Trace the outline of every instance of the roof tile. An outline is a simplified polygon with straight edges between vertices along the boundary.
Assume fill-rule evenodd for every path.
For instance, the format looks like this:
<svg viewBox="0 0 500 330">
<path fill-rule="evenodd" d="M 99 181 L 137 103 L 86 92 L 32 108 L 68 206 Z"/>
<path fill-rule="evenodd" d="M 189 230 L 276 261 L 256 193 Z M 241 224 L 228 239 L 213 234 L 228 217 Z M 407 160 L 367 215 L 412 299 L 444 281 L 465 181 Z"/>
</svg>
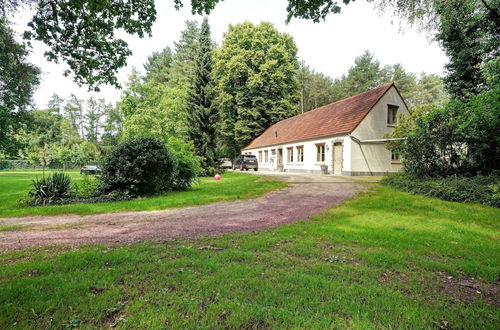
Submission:
<svg viewBox="0 0 500 330">
<path fill-rule="evenodd" d="M 277 122 L 264 131 L 261 135 L 256 138 L 248 145 L 243 149 L 250 149 L 308 139 L 318 137 L 352 132 L 384 94 L 393 86 L 393 82 L 365 92 L 321 107 L 287 119 Z"/>
</svg>

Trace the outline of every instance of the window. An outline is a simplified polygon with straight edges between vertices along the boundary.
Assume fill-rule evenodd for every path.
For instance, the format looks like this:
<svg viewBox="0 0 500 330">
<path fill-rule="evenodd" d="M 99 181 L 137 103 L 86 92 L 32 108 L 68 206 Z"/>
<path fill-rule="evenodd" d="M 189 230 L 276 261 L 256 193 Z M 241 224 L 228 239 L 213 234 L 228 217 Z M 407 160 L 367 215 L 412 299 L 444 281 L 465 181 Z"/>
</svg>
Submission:
<svg viewBox="0 0 500 330">
<path fill-rule="evenodd" d="M 325 144 L 318 144 L 316 145 L 317 153 L 317 162 L 324 162 L 325 160 Z"/>
<path fill-rule="evenodd" d="M 261 164 L 262 161 L 262 151 L 259 151 L 258 154 L 258 159 Z"/>
<path fill-rule="evenodd" d="M 297 151 L 297 162 L 299 163 L 303 163 L 304 159 L 304 150 L 303 146 L 298 146 L 296 147 Z"/>
<path fill-rule="evenodd" d="M 291 147 L 287 148 L 287 162 L 289 163 L 293 163 L 294 159 L 293 149 L 294 148 Z"/>
<path fill-rule="evenodd" d="M 395 163 L 399 163 L 400 161 L 400 157 L 399 153 L 396 153 L 392 152 L 391 155 L 391 161 Z"/>
<path fill-rule="evenodd" d="M 266 162 L 267 163 L 269 159 L 268 156 L 268 150 L 265 150 L 264 153 L 264 162 Z"/>
<path fill-rule="evenodd" d="M 387 116 L 387 124 L 390 125 L 395 125 L 397 122 L 397 112 L 399 107 L 394 105 L 388 105 Z"/>
</svg>

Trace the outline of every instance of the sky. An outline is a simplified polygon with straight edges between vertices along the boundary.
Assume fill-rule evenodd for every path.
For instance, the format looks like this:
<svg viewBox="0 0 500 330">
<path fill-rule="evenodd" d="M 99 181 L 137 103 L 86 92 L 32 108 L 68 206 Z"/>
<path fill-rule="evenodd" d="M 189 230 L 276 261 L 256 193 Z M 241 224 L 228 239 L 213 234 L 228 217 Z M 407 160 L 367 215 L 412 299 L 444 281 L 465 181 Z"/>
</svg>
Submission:
<svg viewBox="0 0 500 330">
<path fill-rule="evenodd" d="M 272 22 L 279 31 L 291 34 L 294 38 L 298 48 L 298 57 L 315 70 L 335 78 L 345 73 L 353 64 L 355 57 L 360 55 L 366 50 L 370 50 L 382 65 L 401 63 L 406 70 L 417 73 L 424 72 L 442 75 L 447 58 L 437 43 L 430 41 L 428 35 L 418 32 L 415 28 L 394 24 L 391 13 L 381 14 L 365 1 L 356 1 L 343 8 L 341 14 L 329 15 L 325 21 L 317 23 L 307 20 L 293 19 L 289 24 L 285 24 L 287 0 L 225 0 L 217 5 L 208 17 L 214 39 L 220 45 L 229 26 L 246 21 L 257 23 L 264 21 Z M 177 12 L 174 8 L 172 0 L 157 0 L 157 19 L 153 27 L 152 37 L 142 39 L 119 31 L 119 35 L 128 43 L 133 53 L 128 59 L 128 64 L 118 72 L 119 83 L 125 83 L 133 67 L 142 70 L 148 55 L 167 46 L 173 47 L 174 41 L 178 40 L 186 20 L 196 20 L 201 22 L 202 16 L 192 15 L 189 2 L 185 0 L 185 7 Z M 42 71 L 42 81 L 34 96 L 35 107 L 44 108 L 53 93 L 65 98 L 72 93 L 83 99 L 93 95 L 113 103 L 119 100 L 121 91 L 111 86 L 102 85 L 100 93 L 88 92 L 87 86 L 79 86 L 69 77 L 63 77 L 64 63 L 57 64 L 46 61 L 43 54 L 47 47 L 39 42 L 35 42 L 29 60 L 40 67 Z M 12 20 L 14 29 L 20 33 L 27 29 L 26 25 L 32 16 L 32 12 L 27 10 L 17 14 Z"/>
</svg>

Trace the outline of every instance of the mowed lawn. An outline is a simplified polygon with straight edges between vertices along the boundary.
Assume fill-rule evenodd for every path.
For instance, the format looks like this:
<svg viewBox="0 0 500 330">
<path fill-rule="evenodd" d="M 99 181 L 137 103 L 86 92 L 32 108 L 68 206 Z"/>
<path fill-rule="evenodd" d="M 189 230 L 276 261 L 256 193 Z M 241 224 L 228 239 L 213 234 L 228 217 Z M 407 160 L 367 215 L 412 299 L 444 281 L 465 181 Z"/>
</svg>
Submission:
<svg viewBox="0 0 500 330">
<path fill-rule="evenodd" d="M 0 254 L 0 328 L 55 328 L 68 327 L 93 328 L 115 326 L 121 328 L 309 328 L 313 329 L 336 328 L 369 329 L 388 328 L 497 329 L 500 322 L 499 297 L 500 251 L 499 232 L 500 210 L 480 205 L 453 203 L 399 192 L 387 187 L 376 186 L 373 190 L 311 219 L 259 232 L 163 242 L 148 242 L 131 245 L 94 245 L 75 248 L 56 246 Z"/>
<path fill-rule="evenodd" d="M 42 171 L 0 171 L 0 218 L 30 215 L 41 215 L 74 214 L 84 215 L 120 211 L 134 211 L 157 210 L 195 205 L 207 204 L 219 201 L 254 198 L 272 190 L 286 186 L 285 182 L 260 178 L 257 176 L 228 172 L 222 175 L 222 181 L 216 181 L 212 178 L 201 178 L 199 184 L 195 184 L 189 191 L 168 193 L 161 196 L 137 199 L 128 201 L 87 204 L 78 204 L 42 207 L 20 207 L 18 202 L 23 197 L 27 195 L 33 178 L 42 177 Z M 83 179 L 77 171 L 67 171 L 74 183 Z"/>
</svg>

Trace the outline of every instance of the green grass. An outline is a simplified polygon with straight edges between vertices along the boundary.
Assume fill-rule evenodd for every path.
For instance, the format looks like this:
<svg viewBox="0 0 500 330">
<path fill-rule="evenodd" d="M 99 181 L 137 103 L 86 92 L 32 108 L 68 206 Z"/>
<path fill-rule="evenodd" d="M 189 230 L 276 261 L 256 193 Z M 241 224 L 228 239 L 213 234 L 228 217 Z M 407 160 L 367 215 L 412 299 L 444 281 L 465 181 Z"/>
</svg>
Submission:
<svg viewBox="0 0 500 330">
<path fill-rule="evenodd" d="M 75 326 L 92 328 L 116 325 L 123 328 L 342 328 L 365 329 L 392 328 L 432 328 L 497 329 L 500 319 L 499 308 L 484 300 L 497 283 L 500 272 L 499 209 L 472 204 L 460 204 L 399 192 L 388 187 L 376 186 L 374 190 L 311 219 L 260 232 L 164 242 L 153 242 L 130 245 L 93 245 L 76 248 L 57 246 L 0 254 L 0 328 L 54 327 Z M 483 287 L 464 295 L 458 283 L 447 290 L 442 287 L 445 281 L 459 282 L 472 276 Z"/>
<path fill-rule="evenodd" d="M 42 172 L 24 171 L 0 171 L 0 218 L 33 215 L 43 215 L 76 214 L 83 215 L 121 211 L 138 211 L 155 210 L 205 204 L 221 201 L 254 198 L 272 190 L 286 186 L 282 181 L 263 179 L 256 176 L 230 172 L 223 174 L 221 181 L 215 181 L 211 178 L 201 178 L 200 183 L 195 185 L 189 191 L 168 193 L 164 195 L 150 198 L 144 198 L 128 201 L 87 204 L 76 204 L 56 206 L 34 207 L 18 207 L 18 202 L 22 197 L 26 196 L 33 178 L 42 176 Z M 82 179 L 79 173 L 75 171 L 68 172 L 74 182 Z"/>
</svg>

